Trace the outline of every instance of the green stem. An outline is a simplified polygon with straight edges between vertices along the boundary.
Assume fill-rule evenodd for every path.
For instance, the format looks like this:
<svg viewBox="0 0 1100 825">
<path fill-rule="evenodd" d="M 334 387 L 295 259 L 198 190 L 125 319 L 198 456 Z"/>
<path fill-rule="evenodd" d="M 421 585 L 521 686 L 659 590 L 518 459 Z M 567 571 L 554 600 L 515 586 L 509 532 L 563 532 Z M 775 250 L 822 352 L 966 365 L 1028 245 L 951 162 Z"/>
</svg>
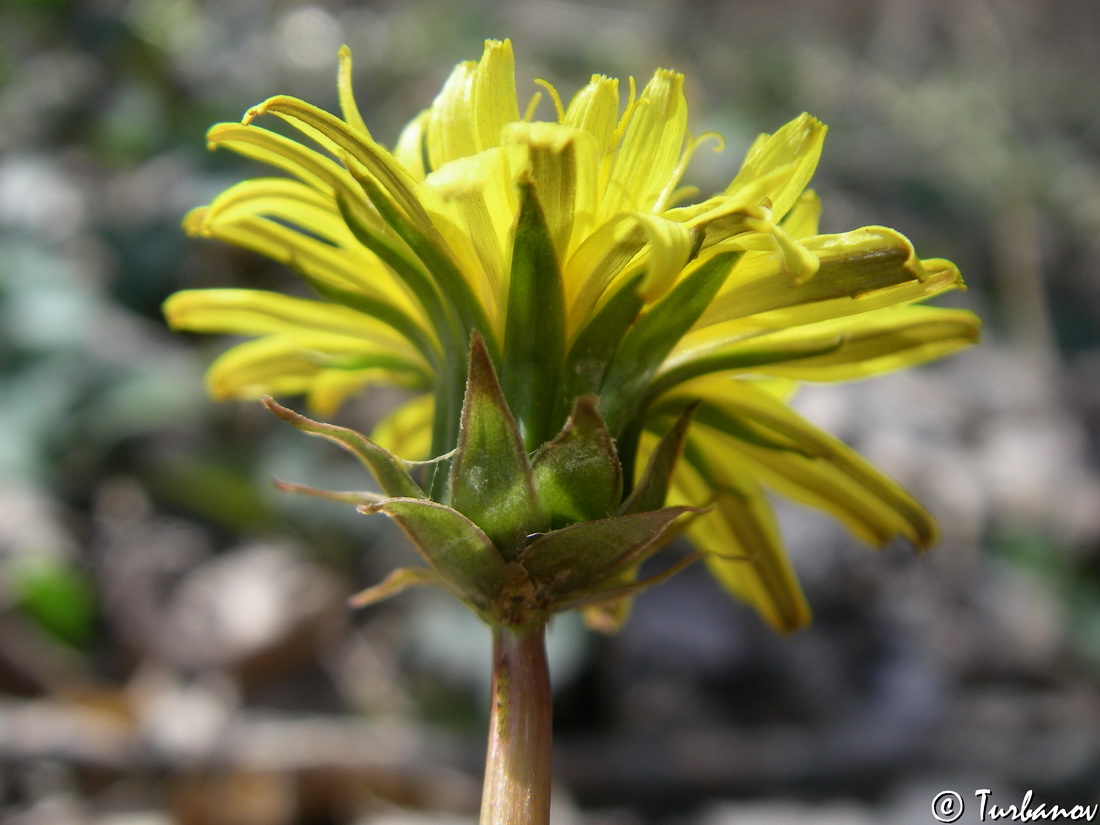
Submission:
<svg viewBox="0 0 1100 825">
<path fill-rule="evenodd" d="M 552 725 L 552 707 L 550 685 L 545 649 L 545 624 L 519 628 L 493 627 L 493 678 L 489 736 L 480 821 L 481 825 L 545 825 L 549 822 Z"/>
</svg>

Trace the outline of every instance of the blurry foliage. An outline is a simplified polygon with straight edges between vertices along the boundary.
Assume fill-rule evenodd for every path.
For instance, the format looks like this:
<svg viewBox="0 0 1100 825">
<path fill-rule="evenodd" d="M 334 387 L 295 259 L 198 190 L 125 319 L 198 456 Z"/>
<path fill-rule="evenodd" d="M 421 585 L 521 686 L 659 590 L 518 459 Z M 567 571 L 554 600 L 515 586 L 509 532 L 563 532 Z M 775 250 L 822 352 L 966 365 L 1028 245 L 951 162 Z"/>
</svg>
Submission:
<svg viewBox="0 0 1100 825">
<path fill-rule="evenodd" d="M 33 559 L 24 564 L 5 571 L 8 576 L 15 606 L 26 613 L 45 630 L 66 644 L 81 647 L 90 641 L 94 633 L 95 603 L 93 584 L 88 576 L 64 562 Z"/>
</svg>

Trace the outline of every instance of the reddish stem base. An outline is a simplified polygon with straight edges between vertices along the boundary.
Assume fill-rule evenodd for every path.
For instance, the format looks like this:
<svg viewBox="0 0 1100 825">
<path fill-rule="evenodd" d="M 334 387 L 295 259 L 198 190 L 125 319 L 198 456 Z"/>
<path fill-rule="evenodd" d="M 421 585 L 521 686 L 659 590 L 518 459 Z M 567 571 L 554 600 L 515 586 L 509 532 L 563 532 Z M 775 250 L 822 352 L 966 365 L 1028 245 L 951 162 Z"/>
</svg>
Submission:
<svg viewBox="0 0 1100 825">
<path fill-rule="evenodd" d="M 492 701 L 485 776 L 480 821 L 481 825 L 547 825 L 549 819 L 552 728 L 552 706 L 549 675 L 545 650 L 545 625 L 521 628 L 494 627 Z"/>
</svg>

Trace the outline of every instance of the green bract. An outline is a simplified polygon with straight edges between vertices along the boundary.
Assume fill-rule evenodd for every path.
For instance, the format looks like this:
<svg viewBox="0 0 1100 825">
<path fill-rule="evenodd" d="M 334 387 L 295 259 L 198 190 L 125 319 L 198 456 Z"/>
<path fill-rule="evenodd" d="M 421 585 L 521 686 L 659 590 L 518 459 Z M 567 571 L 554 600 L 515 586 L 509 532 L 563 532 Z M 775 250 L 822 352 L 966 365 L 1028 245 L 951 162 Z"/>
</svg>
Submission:
<svg viewBox="0 0 1100 825">
<path fill-rule="evenodd" d="M 443 501 L 429 500 L 409 473 L 407 464 L 356 432 L 315 422 L 266 399 L 267 408 L 304 432 L 326 438 L 358 457 L 387 496 L 334 494 L 298 487 L 296 491 L 362 502 L 361 512 L 387 514 L 403 529 L 427 563 L 429 568 L 406 568 L 352 600 L 359 605 L 371 603 L 413 585 L 436 584 L 446 588 L 489 623 L 513 625 L 542 624 L 554 611 L 622 599 L 635 591 L 634 580 L 640 564 L 664 546 L 673 522 L 696 508 L 662 506 L 671 473 L 683 443 L 683 419 L 661 443 L 636 494 L 621 503 L 621 467 L 613 443 L 590 395 L 581 398 L 557 437 L 545 444 L 532 461 L 523 447 L 519 431 L 481 337 L 475 333 L 471 346 L 458 446 L 452 457 Z"/>
</svg>

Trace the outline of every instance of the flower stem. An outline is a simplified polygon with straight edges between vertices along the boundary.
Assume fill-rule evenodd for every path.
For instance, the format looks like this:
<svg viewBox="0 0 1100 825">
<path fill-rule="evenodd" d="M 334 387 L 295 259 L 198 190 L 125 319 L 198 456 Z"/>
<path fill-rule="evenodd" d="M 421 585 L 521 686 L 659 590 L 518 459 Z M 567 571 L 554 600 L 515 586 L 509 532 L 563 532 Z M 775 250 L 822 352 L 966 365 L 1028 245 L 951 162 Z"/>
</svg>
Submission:
<svg viewBox="0 0 1100 825">
<path fill-rule="evenodd" d="M 545 624 L 539 624 L 520 628 L 493 627 L 493 663 L 492 700 L 484 785 L 480 818 L 481 825 L 545 825 L 549 822 L 552 725 L 552 703 L 545 647 Z"/>
</svg>

